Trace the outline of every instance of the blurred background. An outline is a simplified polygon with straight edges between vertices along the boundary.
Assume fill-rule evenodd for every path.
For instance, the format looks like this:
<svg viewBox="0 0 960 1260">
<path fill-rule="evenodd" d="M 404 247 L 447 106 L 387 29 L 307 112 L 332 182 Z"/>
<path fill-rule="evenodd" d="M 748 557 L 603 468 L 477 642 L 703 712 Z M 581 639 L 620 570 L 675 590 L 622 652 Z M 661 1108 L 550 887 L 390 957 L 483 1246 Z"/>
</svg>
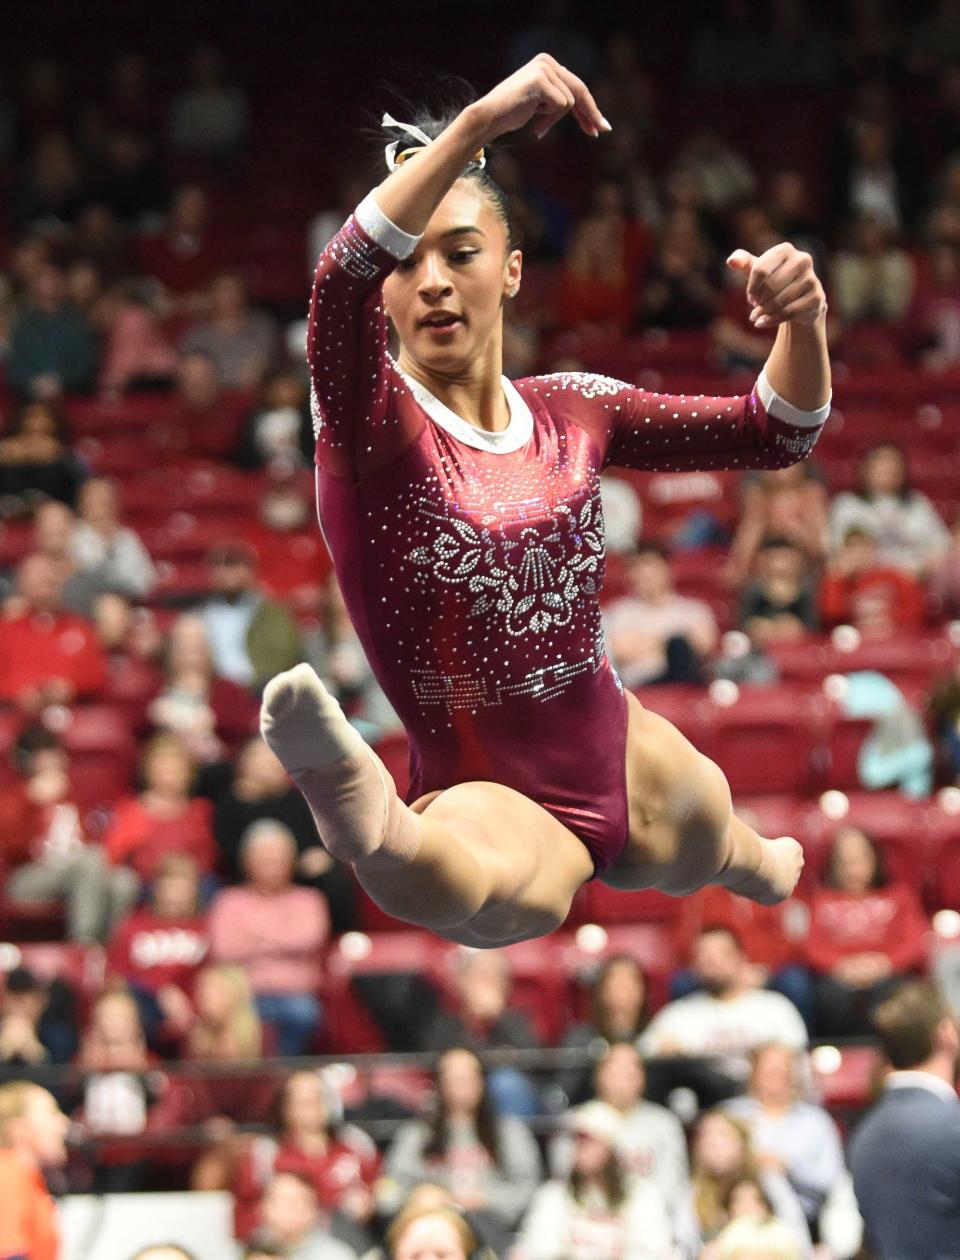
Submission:
<svg viewBox="0 0 960 1260">
<path fill-rule="evenodd" d="M 869 1015 L 904 976 L 933 974 L 956 1006 L 960 988 L 960 3 L 877 0 L 668 3 L 266 4 L 8 4 L 0 60 L 0 1077 L 46 1082 L 75 1123 L 72 1161 L 51 1178 L 64 1195 L 182 1192 L 183 1241 L 211 1260 L 266 1227 L 265 1256 L 375 1255 L 390 1220 L 420 1181 L 443 1184 L 497 1254 L 537 1260 L 551 1194 L 587 1179 L 601 1224 L 570 1246 L 581 1260 L 623 1260 L 624 1202 L 657 1196 L 669 1222 L 659 1255 L 695 1259 L 738 1211 L 729 1187 L 748 1181 L 800 1242 L 838 1260 L 858 1254 L 858 1216 L 843 1179 L 842 1134 L 871 1098 L 880 1065 Z M 828 292 L 835 408 L 811 462 L 762 474 L 614 473 L 605 480 L 607 643 L 625 681 L 726 770 L 738 810 L 766 835 L 796 834 L 808 852 L 802 888 L 787 906 L 764 910 L 713 889 L 686 900 L 584 887 L 566 928 L 548 939 L 479 957 L 388 920 L 320 849 L 304 805 L 255 731 L 258 695 L 268 677 L 301 659 L 311 661 L 404 786 L 406 741 L 352 633 L 314 517 L 304 335 L 315 258 L 382 171 L 380 148 L 363 129 L 438 94 L 451 73 L 482 91 L 544 49 L 589 83 L 614 132 L 598 144 L 565 120 L 539 145 L 519 134 L 494 147 L 490 170 L 509 194 L 526 261 L 505 339 L 508 375 L 595 370 L 662 392 L 748 393 L 773 341 L 750 325 L 740 280 L 723 263 L 734 246 L 759 254 L 784 238 L 811 253 Z M 800 1140 L 777 1143 L 761 1122 L 782 1097 L 806 1100 L 833 1164 L 812 1178 Z M 768 1028 L 718 1026 L 708 1002 L 658 1026 L 666 1002 L 776 993 Z M 87 1199 L 66 1199 L 69 1256 L 117 1255 Z M 579 1124 L 634 1189 L 617 1199 L 567 1130 Z M 168 1235 L 138 1198 L 138 1230 Z M 609 1111 L 572 1112 L 600 1099 L 626 1127 L 612 1138 Z M 762 1040 L 787 1049 L 752 1062 Z"/>
</svg>

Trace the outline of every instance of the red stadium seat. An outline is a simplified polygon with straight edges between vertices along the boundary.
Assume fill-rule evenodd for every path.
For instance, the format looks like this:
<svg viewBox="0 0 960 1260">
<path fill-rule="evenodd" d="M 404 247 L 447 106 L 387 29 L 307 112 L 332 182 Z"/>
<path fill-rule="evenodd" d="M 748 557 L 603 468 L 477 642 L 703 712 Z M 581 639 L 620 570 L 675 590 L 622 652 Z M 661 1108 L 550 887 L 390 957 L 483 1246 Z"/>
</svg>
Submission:
<svg viewBox="0 0 960 1260">
<path fill-rule="evenodd" d="M 880 1052 L 873 1047 L 855 1046 L 851 1047 L 821 1047 L 813 1051 L 814 1076 L 823 1105 L 827 1108 L 861 1109 L 869 1104 L 875 1094 L 882 1065 Z"/>
<path fill-rule="evenodd" d="M 526 1014 L 544 1044 L 556 1044 L 565 1032 L 569 1014 L 567 988 L 568 980 L 561 955 L 563 946 L 554 935 L 510 945 L 502 951 L 509 961 L 512 977 L 511 1004 Z"/>
<path fill-rule="evenodd" d="M 675 920 L 679 912 L 679 900 L 653 889 L 626 891 L 612 888 L 597 879 L 586 885 L 586 904 L 585 911 L 587 920 L 605 926 L 616 924 L 665 923 Z"/>
<path fill-rule="evenodd" d="M 134 738 L 124 708 L 105 705 L 89 705 L 68 709 L 58 709 L 45 717 L 46 723 L 63 741 L 70 756 L 72 793 L 77 803 L 85 807 L 109 807 L 132 789 L 137 752 Z"/>
<path fill-rule="evenodd" d="M 560 959 L 566 971 L 570 988 L 570 1002 L 576 1018 L 582 1018 L 586 1012 L 589 987 L 604 959 L 621 954 L 629 956 L 639 964 L 647 980 L 650 1005 L 655 1010 L 666 1001 L 670 977 L 679 965 L 674 933 L 671 928 L 661 924 L 613 925 L 605 927 L 587 923 L 563 941 Z"/>
<path fill-rule="evenodd" d="M 781 686 L 743 686 L 731 691 L 714 685 L 712 712 L 715 741 L 709 752 L 724 771 L 734 795 L 801 794 L 809 790 L 813 781 L 815 755 L 822 736 L 822 702 L 818 693 Z"/>
</svg>

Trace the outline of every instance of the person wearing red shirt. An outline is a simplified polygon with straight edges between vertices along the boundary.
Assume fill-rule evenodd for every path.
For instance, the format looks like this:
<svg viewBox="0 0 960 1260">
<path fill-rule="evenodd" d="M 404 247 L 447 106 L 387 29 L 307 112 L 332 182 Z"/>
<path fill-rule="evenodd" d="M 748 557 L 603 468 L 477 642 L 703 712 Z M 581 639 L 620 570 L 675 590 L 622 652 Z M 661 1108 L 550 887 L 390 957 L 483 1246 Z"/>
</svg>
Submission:
<svg viewBox="0 0 960 1260">
<path fill-rule="evenodd" d="M 920 627 L 924 618 L 923 591 L 918 582 L 908 573 L 880 562 L 876 539 L 862 526 L 850 528 L 822 583 L 820 595 L 822 617 L 825 625 L 852 624 L 864 635 L 876 638 L 890 636 L 899 629 Z"/>
<path fill-rule="evenodd" d="M 46 1089 L 25 1081 L 15 1081 L 0 1087 L 0 1260 L 57 1260 L 59 1253 L 59 1235 L 55 1206 L 44 1181 L 41 1167 L 65 1164 L 67 1156 L 65 1142 L 69 1121 Z"/>
<path fill-rule="evenodd" d="M 160 281 L 167 291 L 186 308 L 198 306 L 202 291 L 218 269 L 212 238 L 208 231 L 209 205 L 207 194 L 198 185 L 183 185 L 174 193 L 165 230 L 161 233 L 143 237 L 138 244 L 137 259 L 141 272 Z"/>
<path fill-rule="evenodd" d="M 148 904 L 127 916 L 119 925 L 110 942 L 108 954 L 108 973 L 122 978 L 137 1001 L 148 1039 L 156 1045 L 179 1041 L 189 1027 L 193 1017 L 191 1001 L 195 979 L 210 949 L 205 915 L 200 908 L 200 868 L 190 854 L 170 853 L 159 863 Z"/>
<path fill-rule="evenodd" d="M 68 938 L 75 941 L 101 942 L 107 939 L 116 923 L 136 901 L 140 884 L 132 871 L 109 866 L 101 846 L 87 841 L 79 808 L 72 799 L 68 756 L 59 739 L 39 724 L 27 726 L 18 736 L 13 756 L 21 778 L 0 794 L 0 867 L 7 868 L 6 895 L 15 901 L 29 902 L 63 900 Z"/>
<path fill-rule="evenodd" d="M 16 590 L 7 605 L 8 619 L 0 622 L 0 700 L 13 702 L 26 711 L 34 714 L 47 705 L 65 705 L 93 696 L 104 686 L 106 679 L 105 659 L 92 625 L 85 619 L 63 609 L 63 577 L 51 558 L 35 553 L 24 558 L 17 571 Z"/>
<path fill-rule="evenodd" d="M 821 1036 L 870 1035 L 870 1013 L 910 974 L 922 969 L 926 954 L 925 938 L 929 927 L 915 891 L 904 883 L 886 883 L 879 854 L 870 838 L 857 827 L 843 827 L 834 838 L 825 884 L 814 891 L 810 904 L 810 924 L 805 958 L 814 975 L 817 1029 Z"/>
<path fill-rule="evenodd" d="M 204 875 L 213 874 L 217 852 L 212 830 L 212 806 L 208 800 L 188 796 L 195 768 L 183 741 L 177 736 L 168 733 L 156 736 L 147 745 L 140 764 L 145 790 L 138 796 L 125 798 L 119 802 L 104 839 L 108 860 L 117 865 L 124 864 L 130 867 L 147 883 L 156 877 L 162 859 L 170 853 L 187 853 L 193 856 Z"/>
<path fill-rule="evenodd" d="M 380 1160 L 373 1142 L 356 1127 L 337 1123 L 338 1105 L 320 1072 L 300 1071 L 288 1077 L 279 1100 L 279 1131 L 275 1137 L 258 1137 L 245 1149 L 232 1184 L 235 1206 L 235 1236 L 244 1240 L 258 1225 L 259 1200 L 274 1173 L 295 1173 L 314 1185 L 321 1208 L 328 1214 L 339 1213 L 363 1227 L 372 1218 L 374 1207 L 373 1187 L 379 1172 Z"/>
</svg>

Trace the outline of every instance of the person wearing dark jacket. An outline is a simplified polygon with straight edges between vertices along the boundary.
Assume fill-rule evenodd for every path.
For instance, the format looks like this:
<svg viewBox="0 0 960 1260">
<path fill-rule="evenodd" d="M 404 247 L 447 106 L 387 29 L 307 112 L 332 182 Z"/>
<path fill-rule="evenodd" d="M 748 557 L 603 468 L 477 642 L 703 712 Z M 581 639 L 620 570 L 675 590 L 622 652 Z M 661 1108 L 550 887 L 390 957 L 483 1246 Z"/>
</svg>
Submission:
<svg viewBox="0 0 960 1260">
<path fill-rule="evenodd" d="M 960 1052 L 960 1028 L 937 989 L 928 982 L 907 982 L 875 1011 L 874 1021 L 893 1071 L 878 1102 L 855 1131 L 849 1150 L 855 1191 L 873 1253 L 881 1260 L 955 1260 L 960 1244 L 960 1106 L 955 1085 Z"/>
</svg>

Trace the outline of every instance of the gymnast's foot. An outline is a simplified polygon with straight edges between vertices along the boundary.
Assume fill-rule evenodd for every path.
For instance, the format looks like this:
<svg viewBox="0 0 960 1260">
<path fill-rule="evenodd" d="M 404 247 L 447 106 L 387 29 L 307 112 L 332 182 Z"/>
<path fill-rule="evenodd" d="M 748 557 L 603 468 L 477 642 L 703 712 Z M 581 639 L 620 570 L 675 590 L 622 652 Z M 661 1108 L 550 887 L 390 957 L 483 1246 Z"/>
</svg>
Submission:
<svg viewBox="0 0 960 1260">
<path fill-rule="evenodd" d="M 775 905 L 789 898 L 795 890 L 804 865 L 804 856 L 802 847 L 794 838 L 786 836 L 762 841 L 762 854 L 760 866 L 756 871 L 731 866 L 724 871 L 718 881 L 731 891 L 748 898 L 762 905 Z"/>
<path fill-rule="evenodd" d="M 410 813 L 397 797 L 394 783 L 382 763 L 348 721 L 341 708 L 309 665 L 300 664 L 270 680 L 263 693 L 260 724 L 262 735 L 306 798 L 325 848 L 338 860 L 354 864 L 377 853 L 385 844 L 392 848 L 411 843 L 410 828 L 399 812 Z"/>
</svg>

